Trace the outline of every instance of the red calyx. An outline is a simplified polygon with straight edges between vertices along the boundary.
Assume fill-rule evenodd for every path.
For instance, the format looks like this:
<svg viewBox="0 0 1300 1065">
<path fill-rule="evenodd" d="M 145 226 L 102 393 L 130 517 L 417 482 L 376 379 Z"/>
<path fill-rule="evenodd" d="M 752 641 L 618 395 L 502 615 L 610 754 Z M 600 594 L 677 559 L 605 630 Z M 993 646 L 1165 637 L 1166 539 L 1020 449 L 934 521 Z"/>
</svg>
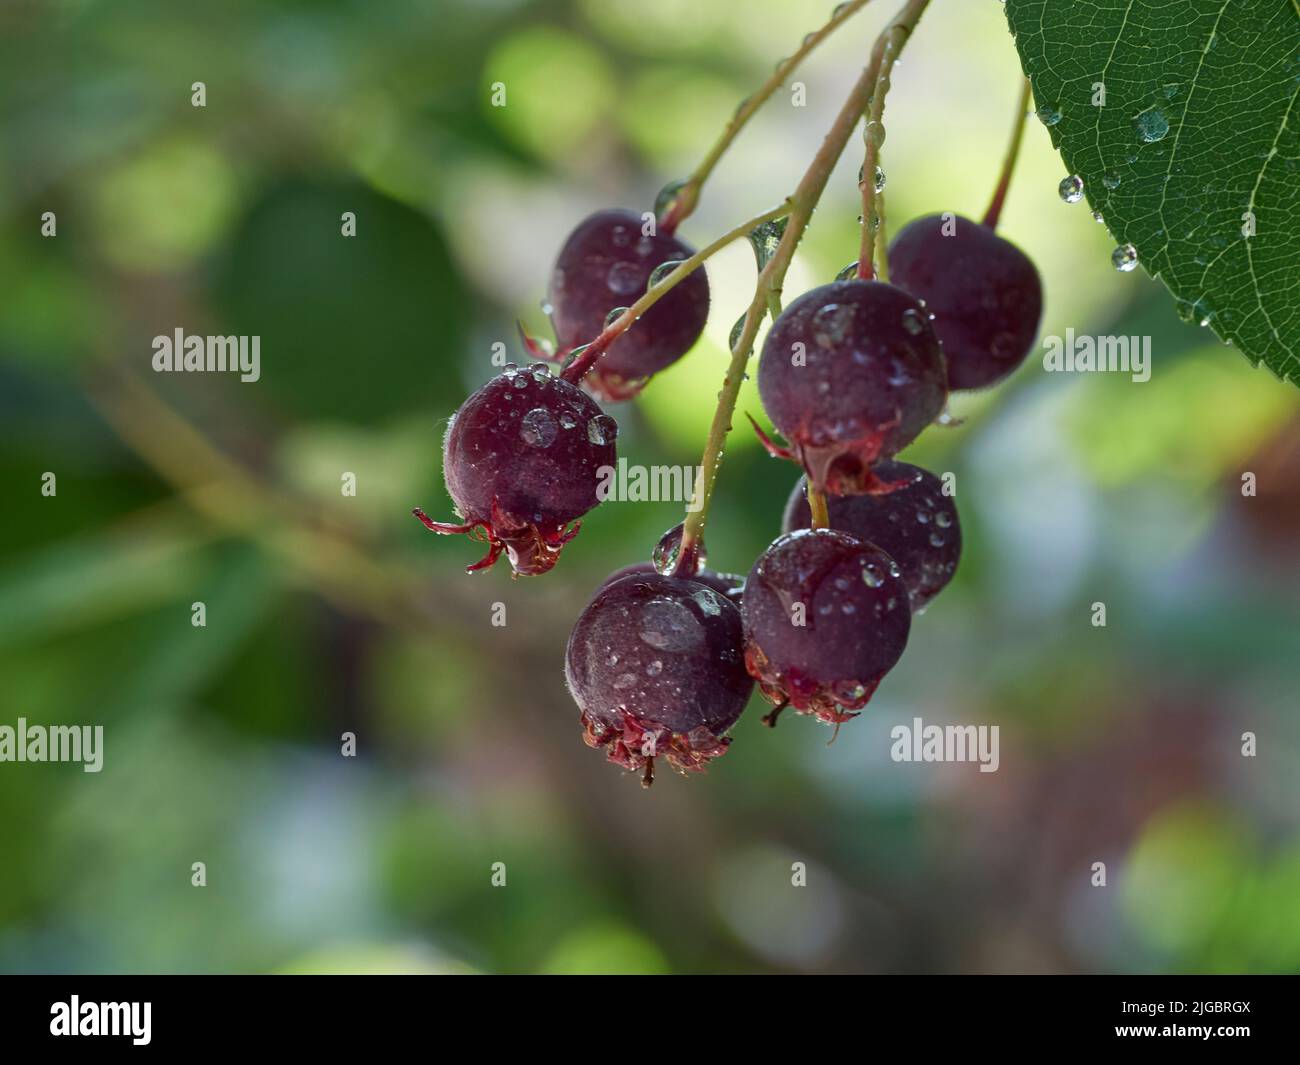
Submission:
<svg viewBox="0 0 1300 1065">
<path fill-rule="evenodd" d="M 571 528 L 564 524 L 539 526 L 532 523 L 517 523 L 502 513 L 494 500 L 491 520 L 479 519 L 460 524 L 436 522 L 418 507 L 411 512 L 429 530 L 442 535 L 464 534 L 489 545 L 488 553 L 477 562 L 465 567 L 468 574 L 492 568 L 504 551 L 516 576 L 538 575 L 548 572 L 555 564 L 564 545 L 574 538 L 580 530 L 581 522 L 575 522 Z"/>
<path fill-rule="evenodd" d="M 711 760 L 725 753 L 731 741 L 729 737 L 718 737 L 702 725 L 688 733 L 676 733 L 654 722 L 641 721 L 619 708 L 618 713 L 620 725 L 616 726 L 593 717 L 585 712 L 581 715 L 585 743 L 592 748 L 605 748 L 608 760 L 632 771 L 641 771 L 643 786 L 648 787 L 654 782 L 654 758 L 663 757 L 680 772 L 703 772 Z"/>
</svg>

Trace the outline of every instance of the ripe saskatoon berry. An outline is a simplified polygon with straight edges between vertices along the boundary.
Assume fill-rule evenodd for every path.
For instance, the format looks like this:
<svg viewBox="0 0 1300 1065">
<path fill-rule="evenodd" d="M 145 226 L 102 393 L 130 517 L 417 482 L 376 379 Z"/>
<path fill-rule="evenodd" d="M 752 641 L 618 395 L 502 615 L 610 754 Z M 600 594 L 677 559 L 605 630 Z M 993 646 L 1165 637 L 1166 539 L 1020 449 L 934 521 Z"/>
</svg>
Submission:
<svg viewBox="0 0 1300 1065">
<path fill-rule="evenodd" d="M 903 653 L 910 627 L 907 591 L 896 562 L 882 549 L 835 529 L 793 531 L 779 537 L 757 561 L 746 582 L 742 610 L 745 628 L 747 669 L 777 708 L 766 720 L 770 725 L 785 704 L 834 725 L 853 718 Z"/>
<path fill-rule="evenodd" d="M 1034 264 L 1020 249 L 979 222 L 959 217 L 944 236 L 945 218 L 935 215 L 912 221 L 897 234 L 887 254 L 892 280 L 923 301 L 934 317 L 934 326 L 947 360 L 950 390 L 984 388 L 1007 376 L 1023 362 L 1035 340 L 1042 309 L 1042 284 Z"/>
<path fill-rule="evenodd" d="M 453 416 L 444 439 L 444 472 L 446 487 L 464 524 L 435 523 L 417 509 L 414 513 L 430 530 L 441 533 L 469 533 L 489 543 L 489 553 L 468 571 L 491 567 L 504 549 L 516 574 L 532 575 L 547 572 L 555 563 L 562 548 L 579 530 L 565 527 L 598 504 L 599 469 L 615 465 L 617 423 L 579 388 L 553 376 L 545 364 L 522 368 L 511 365 L 471 395 Z"/>
<path fill-rule="evenodd" d="M 889 490 L 870 470 L 877 461 L 891 457 L 912 440 L 942 412 L 947 397 L 943 355 L 925 309 L 912 296 L 888 283 L 851 280 L 834 282 L 811 290 L 790 304 L 771 327 L 760 358 L 758 385 L 763 406 L 775 427 L 791 444 L 790 450 L 775 452 L 799 461 L 815 485 L 839 495 Z"/>
<path fill-rule="evenodd" d="M 883 495 L 831 496 L 827 498 L 830 527 L 882 548 L 899 564 L 913 613 L 920 612 L 952 580 L 961 552 L 961 531 L 954 499 L 943 493 L 940 479 L 925 469 L 900 462 L 882 462 L 875 468 L 878 476 L 899 486 Z M 784 510 L 783 532 L 811 527 L 811 517 L 806 495 L 806 478 L 799 479 Z"/>
<path fill-rule="evenodd" d="M 557 340 L 562 352 L 590 342 L 600 334 L 611 310 L 631 305 L 644 293 L 653 270 L 665 262 L 683 260 L 694 254 L 693 249 L 666 232 L 643 236 L 643 218 L 629 210 L 607 210 L 593 214 L 578 225 L 560 251 L 552 276 L 548 299 Z M 583 382 L 600 397 L 617 401 L 634 397 L 650 376 L 675 362 L 693 346 L 705 326 L 709 307 L 709 287 L 705 271 L 701 266 L 668 292 L 608 348 Z"/>
<path fill-rule="evenodd" d="M 608 759 L 631 770 L 643 770 L 646 786 L 653 780 L 654 758 L 661 756 L 680 771 L 702 771 L 710 760 L 723 754 L 731 741 L 724 735 L 741 715 L 754 686 L 744 665 L 742 622 L 736 604 L 703 583 L 654 573 L 632 573 L 600 587 L 575 624 L 566 652 L 566 682 L 580 710 L 587 745 L 606 748 Z"/>
</svg>

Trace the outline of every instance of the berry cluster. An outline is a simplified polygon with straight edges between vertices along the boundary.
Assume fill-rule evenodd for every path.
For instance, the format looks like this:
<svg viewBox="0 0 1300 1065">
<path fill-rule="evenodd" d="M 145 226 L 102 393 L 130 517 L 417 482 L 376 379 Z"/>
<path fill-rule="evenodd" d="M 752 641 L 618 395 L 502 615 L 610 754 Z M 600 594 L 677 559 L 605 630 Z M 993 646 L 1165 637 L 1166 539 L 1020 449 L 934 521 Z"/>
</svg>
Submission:
<svg viewBox="0 0 1300 1065">
<path fill-rule="evenodd" d="M 884 256 L 894 283 L 874 279 L 874 238 L 864 229 L 864 256 L 856 276 L 815 287 L 780 310 L 777 298 L 789 259 L 835 160 L 822 150 L 796 194 L 749 229 L 756 246 L 778 233 L 760 257 L 759 293 L 733 336 L 732 368 L 742 370 L 764 312 L 775 315 L 758 360 L 758 390 L 764 410 L 785 444 L 775 443 L 755 425 L 767 449 L 803 470 L 785 509 L 782 531 L 743 577 L 706 570 L 701 533 L 709 496 L 699 515 L 665 535 L 648 562 L 623 566 L 601 584 L 573 627 L 566 651 L 566 675 L 587 743 L 650 783 L 657 757 L 683 772 L 699 771 L 724 752 L 755 685 L 775 707 L 763 720 L 771 726 L 785 706 L 837 726 L 858 714 L 906 649 L 912 621 L 953 578 L 961 552 L 961 530 L 949 483 L 894 457 L 946 413 L 950 390 L 983 388 L 1009 375 L 1027 357 L 1038 326 L 1043 297 L 1038 272 L 1024 254 L 994 232 L 1010 167 L 982 224 L 948 214 L 923 218 L 903 228 Z M 444 479 L 461 521 L 443 524 L 414 511 L 433 532 L 469 534 L 488 543 L 488 555 L 469 570 L 487 569 L 505 552 L 516 576 L 546 573 L 597 501 L 601 469 L 614 465 L 617 424 L 596 402 L 629 399 L 694 345 L 706 322 L 711 298 L 702 260 L 731 236 L 697 254 L 672 233 L 698 197 L 700 178 L 665 189 L 657 214 L 600 210 L 576 226 L 557 257 L 547 296 L 559 353 L 525 336 L 526 347 L 542 361 L 506 369 L 468 398 L 451 420 L 444 442 Z M 725 381 L 709 445 L 716 461 L 734 409 L 738 371 Z M 864 76 L 837 123 L 839 150 L 868 98 L 871 82 Z"/>
</svg>

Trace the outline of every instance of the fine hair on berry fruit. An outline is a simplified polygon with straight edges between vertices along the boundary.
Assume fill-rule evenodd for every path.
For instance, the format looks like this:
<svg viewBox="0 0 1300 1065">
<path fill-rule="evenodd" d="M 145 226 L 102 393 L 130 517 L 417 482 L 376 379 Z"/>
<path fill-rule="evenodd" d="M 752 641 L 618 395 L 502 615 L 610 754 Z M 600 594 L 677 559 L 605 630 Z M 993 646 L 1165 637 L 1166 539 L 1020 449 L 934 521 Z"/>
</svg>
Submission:
<svg viewBox="0 0 1300 1065">
<path fill-rule="evenodd" d="M 593 341 L 601 332 L 611 311 L 631 305 L 643 294 L 657 266 L 688 259 L 695 251 L 668 232 L 648 232 L 641 216 L 629 210 L 603 210 L 588 217 L 573 230 L 558 255 L 551 277 L 548 299 L 557 340 L 562 353 Z M 600 397 L 616 401 L 633 397 L 647 379 L 684 355 L 700 337 L 708 316 L 710 297 L 706 272 L 702 266 L 669 291 L 609 347 L 582 383 Z"/>
<path fill-rule="evenodd" d="M 699 771 L 725 752 L 730 741 L 725 735 L 739 718 L 754 687 L 744 663 L 742 622 L 739 609 L 729 598 L 699 581 L 637 571 L 600 586 L 571 631 L 566 654 L 566 680 L 578 707 L 587 745 L 605 749 L 609 760 L 631 770 L 640 770 L 647 785 L 653 779 L 654 759 L 661 756 L 679 771 Z"/>
<path fill-rule="evenodd" d="M 553 375 L 545 363 L 523 368 L 511 365 L 471 395 L 453 416 L 444 439 L 444 478 L 461 524 L 434 522 L 417 509 L 414 513 L 429 529 L 443 534 L 468 533 L 489 543 L 489 553 L 469 571 L 490 567 L 504 550 L 516 575 L 537 575 L 551 569 L 563 546 L 578 530 L 567 526 L 598 504 L 602 470 L 615 466 L 617 425 L 584 391 Z"/>
<path fill-rule="evenodd" d="M 919 467 L 896 461 L 880 462 L 876 468 L 879 478 L 895 485 L 891 492 L 876 495 L 832 496 L 827 498 L 830 527 L 882 548 L 899 564 L 913 613 L 920 613 L 949 582 L 956 570 L 961 552 L 961 530 L 954 498 L 944 493 L 939 477 Z M 783 532 L 811 527 L 811 512 L 806 496 L 806 478 L 799 478 L 790 496 L 783 517 Z"/>
<path fill-rule="evenodd" d="M 900 230 L 887 251 L 892 281 L 926 303 L 947 361 L 949 389 L 958 390 L 986 388 L 1009 375 L 1025 360 L 1035 341 L 1042 312 L 1043 299 L 1040 275 L 1027 255 L 988 226 L 963 217 L 933 215 L 917 219 Z"/>
<path fill-rule="evenodd" d="M 907 589 L 897 563 L 881 548 L 834 529 L 811 529 L 782 534 L 759 558 L 748 576 L 742 599 L 747 667 L 766 697 L 780 709 L 787 705 L 834 725 L 850 719 L 864 705 L 906 648 L 911 618 Z"/>
<path fill-rule="evenodd" d="M 871 468 L 907 445 L 943 411 L 947 395 L 944 359 L 926 311 L 913 296 L 892 285 L 875 281 L 847 280 L 823 285 L 794 300 L 775 321 L 762 348 L 757 382 L 763 407 L 774 426 L 790 443 L 785 455 L 798 461 L 818 489 L 838 494 L 888 490 Z"/>
</svg>

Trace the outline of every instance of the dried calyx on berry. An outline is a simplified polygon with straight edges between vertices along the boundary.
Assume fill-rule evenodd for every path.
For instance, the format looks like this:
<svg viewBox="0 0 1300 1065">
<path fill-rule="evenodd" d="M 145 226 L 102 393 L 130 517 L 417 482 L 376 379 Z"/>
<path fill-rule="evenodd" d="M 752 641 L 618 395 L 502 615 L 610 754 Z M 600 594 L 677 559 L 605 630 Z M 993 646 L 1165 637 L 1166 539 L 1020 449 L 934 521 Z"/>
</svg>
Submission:
<svg viewBox="0 0 1300 1065">
<path fill-rule="evenodd" d="M 892 485 L 874 474 L 873 467 L 907 445 L 944 410 L 947 392 L 944 357 L 925 308 L 904 290 L 883 282 L 850 280 L 823 285 L 794 300 L 771 327 L 760 357 L 758 385 L 763 407 L 775 427 L 789 442 L 788 450 L 763 441 L 774 454 L 797 461 L 820 490 L 840 495 L 891 490 Z"/>
<path fill-rule="evenodd" d="M 831 496 L 827 498 L 830 527 L 882 548 L 898 563 L 909 595 L 912 612 L 919 614 L 953 577 L 961 552 L 961 530 L 954 498 L 945 493 L 938 477 L 923 468 L 896 461 L 878 463 L 876 471 L 880 479 L 899 485 L 894 491 L 879 495 Z M 784 532 L 811 527 L 811 512 L 806 496 L 806 478 L 798 479 L 784 512 L 783 527 Z"/>
<path fill-rule="evenodd" d="M 986 225 L 963 217 L 932 215 L 915 220 L 900 230 L 889 248 L 888 259 L 892 280 L 922 301 L 934 316 L 934 326 L 947 359 L 949 387 L 954 390 L 981 389 L 1006 377 L 1024 361 L 1034 343 L 1042 311 L 1042 283 L 1034 264 L 1022 251 Z"/>
<path fill-rule="evenodd" d="M 587 745 L 605 749 L 609 760 L 628 769 L 641 771 L 647 787 L 653 779 L 655 759 L 661 756 L 680 772 L 699 771 L 725 752 L 731 740 L 725 734 L 742 714 L 753 686 L 744 664 L 742 623 L 738 607 L 724 595 L 700 581 L 650 573 L 629 573 L 601 586 L 579 618 L 571 634 L 566 652 L 566 680 L 579 709 Z"/>
<path fill-rule="evenodd" d="M 579 530 L 574 521 L 598 504 L 601 469 L 615 466 L 617 423 L 580 389 L 552 375 L 545 363 L 523 368 L 511 365 L 471 395 L 453 416 L 444 439 L 444 478 L 461 523 L 436 523 L 417 508 L 414 512 L 427 528 L 442 534 L 466 533 L 489 544 L 487 556 L 467 568 L 471 572 L 492 566 L 504 550 L 516 575 L 536 575 L 550 570 L 563 547 Z"/>
<path fill-rule="evenodd" d="M 748 577 L 742 603 L 746 642 L 745 663 L 766 697 L 778 708 L 764 720 L 770 725 L 785 705 L 835 725 L 854 717 L 905 650 L 911 618 L 907 590 L 896 562 L 881 548 L 834 529 L 798 530 L 779 537 L 757 561 Z"/>
<path fill-rule="evenodd" d="M 574 229 L 557 257 L 547 298 L 561 358 L 598 337 L 612 312 L 632 305 L 645 291 L 657 268 L 690 258 L 694 250 L 633 211 L 607 210 L 592 214 Z M 709 285 L 702 265 L 669 291 L 607 349 L 582 383 L 602 399 L 623 400 L 636 396 L 648 378 L 682 357 L 698 341 L 709 313 Z"/>
</svg>

